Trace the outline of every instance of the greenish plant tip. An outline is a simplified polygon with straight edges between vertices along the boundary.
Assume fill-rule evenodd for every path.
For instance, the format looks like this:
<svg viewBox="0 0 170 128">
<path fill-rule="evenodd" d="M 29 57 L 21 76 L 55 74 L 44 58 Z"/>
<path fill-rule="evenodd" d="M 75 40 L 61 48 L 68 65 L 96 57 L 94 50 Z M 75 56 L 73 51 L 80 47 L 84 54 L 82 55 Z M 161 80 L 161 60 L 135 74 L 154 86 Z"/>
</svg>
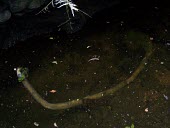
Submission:
<svg viewBox="0 0 170 128">
<path fill-rule="evenodd" d="M 132 122 L 131 128 L 134 128 L 134 124 Z"/>
<path fill-rule="evenodd" d="M 28 76 L 28 68 L 19 67 L 19 69 L 18 67 L 16 71 L 17 73 L 18 81 L 21 82 L 27 78 Z"/>
</svg>

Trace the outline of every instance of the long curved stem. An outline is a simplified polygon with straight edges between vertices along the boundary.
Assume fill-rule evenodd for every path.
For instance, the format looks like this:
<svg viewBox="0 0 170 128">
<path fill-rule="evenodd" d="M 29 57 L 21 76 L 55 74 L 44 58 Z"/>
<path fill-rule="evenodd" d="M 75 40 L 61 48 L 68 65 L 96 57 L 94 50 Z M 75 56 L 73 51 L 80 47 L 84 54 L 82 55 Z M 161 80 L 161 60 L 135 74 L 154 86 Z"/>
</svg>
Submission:
<svg viewBox="0 0 170 128">
<path fill-rule="evenodd" d="M 30 93 L 38 103 L 40 103 L 43 107 L 54 110 L 65 109 L 66 109 L 77 106 L 82 105 L 83 105 L 83 100 L 88 100 L 86 99 L 92 100 L 99 99 L 105 96 L 111 95 L 119 90 L 125 86 L 129 84 L 134 81 L 134 80 L 143 69 L 144 69 L 145 65 L 145 64 L 151 55 L 153 51 L 152 50 L 152 45 L 150 41 L 148 44 L 148 47 L 145 56 L 142 60 L 137 68 L 132 74 L 129 78 L 124 81 L 121 82 L 115 86 L 111 88 L 101 92 L 91 95 L 87 96 L 82 99 L 79 99 L 66 102 L 60 103 L 49 103 L 41 97 L 28 81 L 27 79 L 23 80 L 22 82 L 25 87 L 26 88 L 27 88 Z"/>
</svg>

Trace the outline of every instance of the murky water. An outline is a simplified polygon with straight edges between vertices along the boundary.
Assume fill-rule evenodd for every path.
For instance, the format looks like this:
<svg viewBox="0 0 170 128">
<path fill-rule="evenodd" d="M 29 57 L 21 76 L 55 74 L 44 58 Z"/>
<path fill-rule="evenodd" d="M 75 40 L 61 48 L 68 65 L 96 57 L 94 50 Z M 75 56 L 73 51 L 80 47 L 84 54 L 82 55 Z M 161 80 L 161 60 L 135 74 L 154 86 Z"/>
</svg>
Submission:
<svg viewBox="0 0 170 128">
<path fill-rule="evenodd" d="M 143 17 L 149 17 L 150 14 L 142 17 L 136 14 L 141 14 L 141 10 L 133 10 L 133 8 L 127 8 L 123 10 L 119 9 L 110 9 L 116 11 L 114 16 L 106 15 L 107 10 L 101 15 L 102 19 L 96 16 L 79 32 L 72 35 L 67 35 L 59 33 L 37 37 L 19 43 L 14 47 L 6 51 L 1 51 L 0 74 L 0 80 L 1 84 L 0 88 L 0 127 L 5 128 L 32 128 L 36 127 L 45 128 L 80 128 L 123 128 L 132 124 L 139 128 L 168 128 L 170 125 L 168 118 L 170 109 L 169 103 L 170 77 L 170 62 L 169 45 L 168 41 L 170 37 L 168 33 L 169 25 L 165 10 L 155 11 L 149 13 L 154 15 L 147 20 Z M 92 104 L 86 107 L 78 107 L 65 110 L 60 110 L 54 111 L 46 109 L 36 102 L 22 84 L 17 82 L 16 74 L 13 69 L 19 66 L 28 67 L 30 71 L 28 78 L 34 87 L 41 95 L 45 99 L 50 102 L 55 103 L 67 101 L 74 99 L 79 98 L 105 90 L 128 78 L 138 65 L 143 56 L 147 47 L 144 42 L 153 40 L 155 52 L 144 70 L 134 82 L 113 95 L 102 99 L 100 103 Z M 157 20 L 153 23 L 160 15 L 163 20 L 161 22 Z M 159 23 L 156 27 L 153 25 Z M 131 12 L 138 11 L 135 13 Z"/>
</svg>

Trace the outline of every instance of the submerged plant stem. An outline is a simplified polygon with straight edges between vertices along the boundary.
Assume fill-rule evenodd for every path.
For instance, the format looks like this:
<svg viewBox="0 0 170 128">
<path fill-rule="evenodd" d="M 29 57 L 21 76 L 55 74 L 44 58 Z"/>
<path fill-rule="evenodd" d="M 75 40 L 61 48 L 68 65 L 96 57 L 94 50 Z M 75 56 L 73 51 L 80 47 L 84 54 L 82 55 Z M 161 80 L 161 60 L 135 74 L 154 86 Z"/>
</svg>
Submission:
<svg viewBox="0 0 170 128">
<path fill-rule="evenodd" d="M 147 50 L 145 56 L 142 60 L 137 68 L 132 74 L 129 78 L 124 81 L 121 82 L 115 86 L 111 88 L 101 92 L 91 95 L 87 96 L 82 99 L 79 99 L 66 102 L 60 103 L 50 103 L 43 99 L 32 86 L 28 81 L 27 79 L 23 80 L 22 82 L 25 87 L 26 88 L 27 88 L 30 93 L 38 103 L 40 103 L 43 107 L 54 110 L 66 109 L 81 105 L 83 105 L 83 100 L 94 100 L 102 98 L 105 96 L 111 95 L 113 94 L 125 86 L 133 82 L 140 72 L 144 69 L 145 65 L 145 64 L 151 55 L 153 51 L 151 42 L 149 42 L 148 45 Z"/>
</svg>

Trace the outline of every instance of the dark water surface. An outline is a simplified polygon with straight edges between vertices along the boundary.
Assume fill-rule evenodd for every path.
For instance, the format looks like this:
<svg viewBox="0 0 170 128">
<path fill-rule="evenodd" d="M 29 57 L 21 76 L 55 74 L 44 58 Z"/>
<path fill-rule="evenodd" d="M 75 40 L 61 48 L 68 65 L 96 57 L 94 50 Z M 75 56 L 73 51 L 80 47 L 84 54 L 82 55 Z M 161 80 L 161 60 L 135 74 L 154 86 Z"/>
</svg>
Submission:
<svg viewBox="0 0 170 128">
<path fill-rule="evenodd" d="M 146 7 L 144 11 L 143 8 L 132 6 L 124 6 L 116 7 L 103 11 L 103 13 L 97 14 L 87 24 L 82 30 L 72 35 L 67 35 L 63 33 L 52 33 L 49 35 L 45 35 L 38 37 L 31 38 L 24 42 L 20 42 L 15 46 L 7 51 L 1 51 L 0 58 L 0 122 L 0 128 L 33 128 L 37 127 L 42 128 L 93 128 L 124 128 L 133 124 L 137 128 L 170 128 L 169 116 L 170 108 L 169 104 L 170 76 L 170 36 L 169 32 L 170 28 L 170 10 L 167 8 L 163 8 L 153 4 L 152 6 Z M 58 110 L 54 111 L 46 109 L 36 102 L 22 84 L 17 82 L 17 78 L 13 68 L 21 66 L 30 68 L 29 79 L 33 86 L 40 94 L 43 98 L 50 102 L 55 103 L 67 101 L 79 98 L 105 90 L 113 86 L 129 77 L 138 65 L 145 53 L 147 46 L 145 42 L 152 41 L 155 51 L 152 57 L 144 70 L 134 82 L 119 91 L 112 96 L 102 99 L 100 103 L 92 104 L 86 107 L 78 107 L 65 110 Z M 56 93 L 51 93 L 50 90 L 56 90 Z"/>
</svg>

